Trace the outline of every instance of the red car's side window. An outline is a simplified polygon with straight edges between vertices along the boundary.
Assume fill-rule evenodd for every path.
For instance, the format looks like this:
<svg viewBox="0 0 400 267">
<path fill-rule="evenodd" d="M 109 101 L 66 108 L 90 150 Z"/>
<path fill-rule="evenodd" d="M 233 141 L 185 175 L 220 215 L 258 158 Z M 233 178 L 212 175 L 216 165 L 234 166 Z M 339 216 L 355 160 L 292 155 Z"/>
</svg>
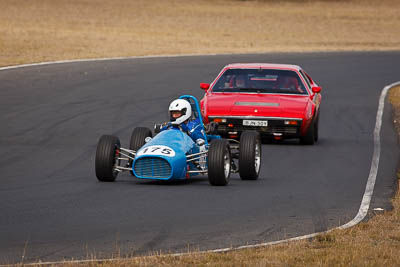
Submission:
<svg viewBox="0 0 400 267">
<path fill-rule="evenodd" d="M 311 89 L 312 87 L 313 82 L 309 75 L 308 75 L 302 70 L 300 70 L 300 73 L 303 78 L 306 82 L 309 88 Z"/>
</svg>

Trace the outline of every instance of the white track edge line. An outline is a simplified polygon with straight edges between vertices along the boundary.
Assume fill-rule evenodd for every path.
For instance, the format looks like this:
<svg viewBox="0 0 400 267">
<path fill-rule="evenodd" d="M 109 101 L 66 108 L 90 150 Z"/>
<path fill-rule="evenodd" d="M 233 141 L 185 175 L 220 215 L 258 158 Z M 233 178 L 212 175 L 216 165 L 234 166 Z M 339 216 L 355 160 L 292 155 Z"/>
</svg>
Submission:
<svg viewBox="0 0 400 267">
<path fill-rule="evenodd" d="M 0 67 L 0 71 L 21 68 L 27 67 L 48 65 L 55 64 L 71 63 L 103 61 L 122 60 L 141 59 L 166 58 L 194 57 L 217 56 L 226 56 L 249 55 L 277 54 L 281 54 L 296 53 L 294 54 L 303 53 L 311 54 L 322 53 L 336 53 L 361 52 L 365 53 L 372 52 L 380 52 L 375 50 L 355 51 L 350 50 L 336 51 L 329 51 L 320 50 L 316 51 L 306 51 L 308 52 L 296 51 L 291 52 L 283 51 L 271 51 L 243 53 L 226 53 L 192 54 L 170 54 L 150 55 L 123 57 L 96 58 L 76 59 L 63 60 L 55 61 L 49 61 L 33 63 L 29 63 L 25 64 Z M 391 50 L 383 51 L 384 52 L 391 52 Z M 392 51 L 398 51 L 397 49 Z"/>
<path fill-rule="evenodd" d="M 172 54 L 150 55 L 141 56 L 123 57 L 97 58 L 79 59 L 64 60 L 54 61 L 50 61 L 24 64 L 11 66 L 0 67 L 0 71 L 14 69 L 27 67 L 38 66 L 57 64 L 71 63 L 88 62 L 106 61 L 121 60 L 142 59 L 165 58 L 195 57 L 216 56 L 226 56 L 233 55 L 231 56 L 240 55 L 245 55 L 250 54 L 248 53 L 214 53 L 216 54 L 210 53 L 212 54 Z M 264 53 L 249 53 L 253 55 L 262 54 L 266 54 Z M 283 52 L 275 52 L 278 53 L 285 53 Z"/>
<path fill-rule="evenodd" d="M 342 226 L 338 227 L 338 229 L 345 229 L 353 226 L 361 222 L 366 216 L 368 212 L 373 193 L 378 171 L 380 156 L 381 145 L 380 138 L 380 134 L 381 128 L 384 109 L 384 104 L 386 96 L 389 90 L 393 87 L 400 85 L 400 81 L 391 84 L 383 88 L 379 101 L 379 105 L 377 114 L 376 119 L 376 123 L 374 131 L 374 145 L 373 156 L 371 164 L 371 167 L 366 187 L 361 203 L 360 208 L 357 214 L 354 219 Z"/>
<path fill-rule="evenodd" d="M 229 252 L 242 249 L 263 247 L 283 243 L 311 238 L 321 234 L 327 233 L 337 229 L 345 229 L 356 225 L 362 221 L 367 215 L 372 197 L 378 171 L 380 156 L 381 145 L 380 140 L 380 134 L 386 95 L 391 88 L 400 85 L 400 81 L 384 87 L 381 92 L 374 131 L 374 146 L 371 167 L 366 187 L 358 213 L 351 221 L 343 225 L 326 231 L 314 233 L 282 240 L 275 241 L 251 245 L 245 245 L 237 247 L 216 249 L 196 252 L 192 252 L 196 254 Z M 130 260 L 128 259 L 120 259 L 105 259 L 83 260 L 62 261 L 31 263 L 26 264 L 24 263 L 19 263 L 25 266 L 44 265 L 52 265 L 68 263 L 76 263 L 99 262 L 121 261 Z M 191 252 L 190 252 L 182 253 L 167 254 L 164 256 L 183 256 L 191 254 Z M 47 64 L 52 64 L 50 63 L 41 63 L 37 64 L 28 64 L 31 66 Z M 59 61 L 59 63 L 70 62 L 78 62 L 76 61 Z M 141 58 L 152 58 L 150 57 L 138 57 Z M 11 266 L 9 265 L 0 265 L 1 266 Z M 1 71 L 4 68 L 0 68 Z"/>
<path fill-rule="evenodd" d="M 78 59 L 64 60 L 54 61 L 50 61 L 34 63 L 25 64 L 10 66 L 0 67 L 0 71 L 20 68 L 36 66 L 48 65 L 57 64 L 69 63 L 90 62 L 102 61 L 121 60 L 137 59 L 158 58 L 165 58 L 184 57 L 205 56 L 209 56 L 220 55 L 218 54 L 178 54 L 174 55 L 156 55 L 142 56 L 122 57 L 106 58 Z M 231 54 L 227 54 L 225 55 L 229 55 Z M 223 55 L 225 54 L 220 54 Z"/>
</svg>

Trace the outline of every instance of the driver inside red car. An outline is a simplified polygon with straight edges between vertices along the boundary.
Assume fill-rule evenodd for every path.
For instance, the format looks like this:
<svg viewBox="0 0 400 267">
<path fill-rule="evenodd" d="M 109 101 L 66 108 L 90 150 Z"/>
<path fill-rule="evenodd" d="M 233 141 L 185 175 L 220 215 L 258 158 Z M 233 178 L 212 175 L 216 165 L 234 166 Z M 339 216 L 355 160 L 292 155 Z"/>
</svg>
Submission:
<svg viewBox="0 0 400 267">
<path fill-rule="evenodd" d="M 244 75 L 237 75 L 235 80 L 236 84 L 236 88 L 245 88 L 246 86 L 246 80 Z"/>
<path fill-rule="evenodd" d="M 299 83 L 296 77 L 288 76 L 280 76 L 277 80 L 275 87 L 275 88 L 283 90 L 287 90 L 288 89 L 292 91 L 293 92 L 298 92 L 303 93 L 303 90 L 300 88 Z"/>
</svg>

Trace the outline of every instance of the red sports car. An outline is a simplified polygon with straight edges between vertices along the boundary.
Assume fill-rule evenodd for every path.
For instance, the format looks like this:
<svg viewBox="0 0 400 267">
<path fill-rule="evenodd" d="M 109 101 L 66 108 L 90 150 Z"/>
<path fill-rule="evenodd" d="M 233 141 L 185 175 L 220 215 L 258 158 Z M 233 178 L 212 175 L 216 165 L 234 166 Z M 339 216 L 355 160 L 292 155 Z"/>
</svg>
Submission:
<svg viewBox="0 0 400 267">
<path fill-rule="evenodd" d="M 244 130 L 257 130 L 262 136 L 271 136 L 278 140 L 286 138 L 300 138 L 300 143 L 313 145 L 318 139 L 318 132 L 319 110 L 321 99 L 321 89 L 301 67 L 295 65 L 279 64 L 251 63 L 247 64 L 231 64 L 224 67 L 212 84 L 201 83 L 200 87 L 206 91 L 201 103 L 201 111 L 205 122 L 214 125 L 216 133 L 226 137 L 237 138 Z"/>
</svg>

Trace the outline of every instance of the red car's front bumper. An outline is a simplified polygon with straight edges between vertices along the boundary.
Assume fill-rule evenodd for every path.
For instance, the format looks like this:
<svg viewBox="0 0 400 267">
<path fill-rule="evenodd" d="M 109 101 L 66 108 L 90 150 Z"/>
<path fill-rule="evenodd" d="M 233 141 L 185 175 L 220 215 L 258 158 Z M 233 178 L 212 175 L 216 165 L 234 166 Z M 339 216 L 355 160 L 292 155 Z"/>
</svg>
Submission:
<svg viewBox="0 0 400 267">
<path fill-rule="evenodd" d="M 303 120 L 298 118 L 277 118 L 265 117 L 231 116 L 209 116 L 209 122 L 213 121 L 217 123 L 216 132 L 221 135 L 225 137 L 233 137 L 240 136 L 241 133 L 246 130 L 253 130 L 258 131 L 261 135 L 266 136 L 271 136 L 279 138 L 296 138 L 300 137 L 302 130 Z M 245 121 L 261 125 L 247 125 L 251 123 L 245 123 Z"/>
</svg>

